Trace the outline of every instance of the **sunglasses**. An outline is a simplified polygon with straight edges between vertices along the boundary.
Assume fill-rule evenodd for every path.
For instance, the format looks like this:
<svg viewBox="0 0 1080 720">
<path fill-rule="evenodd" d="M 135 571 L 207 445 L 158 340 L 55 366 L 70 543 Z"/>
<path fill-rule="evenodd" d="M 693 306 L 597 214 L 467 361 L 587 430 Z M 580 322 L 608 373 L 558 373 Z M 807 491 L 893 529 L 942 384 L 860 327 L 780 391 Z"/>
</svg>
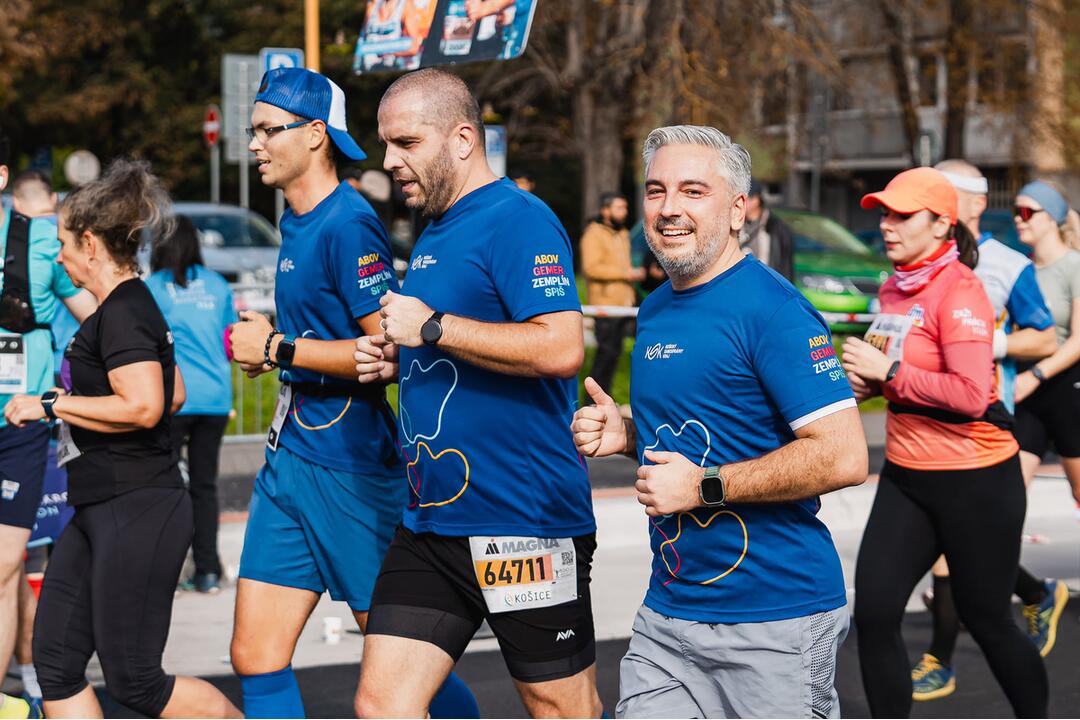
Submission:
<svg viewBox="0 0 1080 720">
<path fill-rule="evenodd" d="M 893 214 L 900 222 L 905 222 L 911 218 L 915 213 L 901 213 L 893 211 L 883 206 L 880 209 L 882 220 Z"/>
<path fill-rule="evenodd" d="M 1013 215 L 1024 222 L 1028 222 L 1036 214 L 1045 210 L 1041 209 L 1035 209 L 1030 207 L 1018 206 L 1013 207 Z"/>
</svg>

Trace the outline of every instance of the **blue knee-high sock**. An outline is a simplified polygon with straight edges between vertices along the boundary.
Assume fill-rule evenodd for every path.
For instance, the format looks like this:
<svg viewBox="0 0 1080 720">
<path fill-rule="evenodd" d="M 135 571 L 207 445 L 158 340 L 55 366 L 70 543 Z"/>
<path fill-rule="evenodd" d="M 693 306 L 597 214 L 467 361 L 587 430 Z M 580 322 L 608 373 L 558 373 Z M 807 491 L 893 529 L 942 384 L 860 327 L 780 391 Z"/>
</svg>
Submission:
<svg viewBox="0 0 1080 720">
<path fill-rule="evenodd" d="M 297 680 L 290 664 L 283 669 L 273 672 L 254 675 L 239 675 L 243 694 L 243 708 L 246 718 L 306 718 Z"/>
<path fill-rule="evenodd" d="M 480 712 L 476 699 L 466 684 L 452 671 L 442 686 L 436 694 L 429 707 L 430 718 L 480 718 Z"/>
</svg>

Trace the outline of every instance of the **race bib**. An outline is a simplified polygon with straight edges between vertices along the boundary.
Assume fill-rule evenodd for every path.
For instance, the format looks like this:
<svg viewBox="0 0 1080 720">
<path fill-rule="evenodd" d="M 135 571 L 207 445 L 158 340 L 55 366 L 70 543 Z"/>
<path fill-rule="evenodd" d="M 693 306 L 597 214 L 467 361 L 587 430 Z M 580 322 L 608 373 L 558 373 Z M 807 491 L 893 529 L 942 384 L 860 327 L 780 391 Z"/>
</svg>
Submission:
<svg viewBox="0 0 1080 720">
<path fill-rule="evenodd" d="M 72 460 L 82 455 L 81 451 L 74 442 L 71 434 L 70 425 L 63 421 L 59 421 L 59 434 L 56 455 L 58 467 L 62 467 Z"/>
<path fill-rule="evenodd" d="M 286 383 L 281 386 L 274 416 L 269 430 L 266 444 L 272 451 L 277 449 L 281 431 L 291 406 L 291 385 Z"/>
<path fill-rule="evenodd" d="M 914 320 L 910 315 L 879 314 L 873 321 L 864 336 L 864 340 L 886 354 L 890 360 L 897 361 L 902 360 L 904 339 L 911 329 Z"/>
<path fill-rule="evenodd" d="M 27 394 L 27 359 L 24 336 L 15 334 L 0 334 L 0 394 Z"/>
<path fill-rule="evenodd" d="M 552 606 L 575 600 L 578 596 L 577 581 L 576 552 L 572 538 L 489 537 L 469 537 L 471 554 L 478 582 L 489 612 L 498 613 Z"/>
</svg>

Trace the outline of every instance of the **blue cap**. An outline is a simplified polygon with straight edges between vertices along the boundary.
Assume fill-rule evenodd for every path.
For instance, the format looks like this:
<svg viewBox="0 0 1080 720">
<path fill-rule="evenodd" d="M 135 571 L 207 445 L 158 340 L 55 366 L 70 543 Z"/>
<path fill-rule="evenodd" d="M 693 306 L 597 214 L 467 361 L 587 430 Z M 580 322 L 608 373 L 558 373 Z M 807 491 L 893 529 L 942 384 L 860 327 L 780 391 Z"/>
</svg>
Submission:
<svg viewBox="0 0 1080 720">
<path fill-rule="evenodd" d="M 1055 189 L 1046 182 L 1035 180 L 1021 188 L 1017 195 L 1028 197 L 1038 202 L 1041 206 L 1055 221 L 1059 225 L 1064 223 L 1068 213 L 1069 207 L 1064 197 Z"/>
<path fill-rule="evenodd" d="M 282 67 L 268 71 L 263 76 L 255 102 L 263 102 L 285 110 L 303 118 L 324 121 L 331 139 L 339 150 L 350 160 L 359 161 L 368 157 L 347 131 L 344 94 L 340 87 L 324 75 L 302 68 L 288 68 Z"/>
</svg>

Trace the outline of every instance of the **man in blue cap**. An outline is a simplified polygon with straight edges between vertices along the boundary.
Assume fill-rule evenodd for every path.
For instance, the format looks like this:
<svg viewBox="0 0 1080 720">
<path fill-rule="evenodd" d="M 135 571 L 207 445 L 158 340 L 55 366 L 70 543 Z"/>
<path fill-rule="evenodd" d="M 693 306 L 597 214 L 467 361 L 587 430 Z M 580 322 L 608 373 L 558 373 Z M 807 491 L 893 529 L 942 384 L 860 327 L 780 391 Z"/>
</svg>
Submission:
<svg viewBox="0 0 1080 720">
<path fill-rule="evenodd" d="M 303 717 L 303 705 L 291 666 L 293 650 L 307 619 L 324 591 L 349 605 L 361 630 L 365 630 L 373 584 L 407 499 L 395 422 L 385 398 L 385 385 L 359 385 L 353 357 L 356 336 L 380 333 L 379 300 L 387 290 L 398 290 L 387 234 L 369 203 L 336 175 L 338 155 L 355 162 L 367 157 L 347 131 L 343 90 L 323 75 L 301 68 L 280 68 L 266 72 L 256 97 L 248 133 L 263 184 L 281 189 L 289 206 L 281 220 L 282 240 L 275 287 L 277 326 L 258 313 L 244 312 L 229 334 L 233 356 L 250 377 L 278 368 L 282 383 L 277 410 L 268 435 L 265 464 L 255 482 L 240 568 L 231 659 L 242 684 L 246 717 Z"/>
</svg>

